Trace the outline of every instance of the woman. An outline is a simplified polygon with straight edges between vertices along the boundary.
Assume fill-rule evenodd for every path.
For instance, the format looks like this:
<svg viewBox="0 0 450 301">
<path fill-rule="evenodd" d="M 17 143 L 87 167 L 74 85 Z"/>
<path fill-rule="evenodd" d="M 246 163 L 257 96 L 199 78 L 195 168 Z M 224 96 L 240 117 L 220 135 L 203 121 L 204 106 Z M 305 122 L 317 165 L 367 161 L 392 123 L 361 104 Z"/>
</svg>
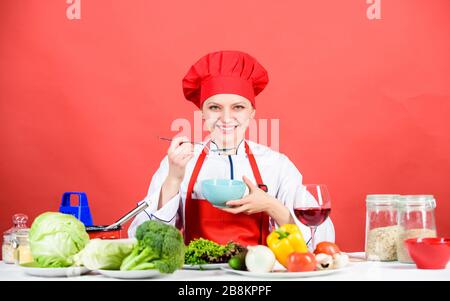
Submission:
<svg viewBox="0 0 450 301">
<path fill-rule="evenodd" d="M 255 97 L 264 89 L 268 82 L 267 71 L 250 55 L 237 51 L 220 51 L 208 54 L 194 64 L 183 79 L 183 91 L 186 98 L 201 109 L 206 128 L 210 133 L 210 139 L 201 145 L 193 144 L 185 137 L 174 138 L 163 161 L 152 179 L 146 200 L 150 205 L 148 209 L 135 218 L 129 229 L 129 237 L 133 236 L 138 225 L 149 219 L 156 219 L 183 228 L 186 243 L 196 238 L 202 237 L 223 244 L 233 241 L 246 245 L 265 244 L 266 237 L 274 227 L 288 223 L 297 223 L 301 228 L 306 240 L 310 238 L 309 229 L 298 221 L 293 214 L 294 201 L 298 203 L 302 176 L 294 165 L 286 156 L 267 147 L 244 139 L 250 121 L 255 115 Z M 242 179 L 248 187 L 248 194 L 241 199 L 227 202 L 229 208 L 219 209 L 214 207 L 203 198 L 201 191 L 200 181 L 211 178 Z M 334 227 L 329 219 L 317 228 L 316 241 L 334 241 Z"/>
</svg>

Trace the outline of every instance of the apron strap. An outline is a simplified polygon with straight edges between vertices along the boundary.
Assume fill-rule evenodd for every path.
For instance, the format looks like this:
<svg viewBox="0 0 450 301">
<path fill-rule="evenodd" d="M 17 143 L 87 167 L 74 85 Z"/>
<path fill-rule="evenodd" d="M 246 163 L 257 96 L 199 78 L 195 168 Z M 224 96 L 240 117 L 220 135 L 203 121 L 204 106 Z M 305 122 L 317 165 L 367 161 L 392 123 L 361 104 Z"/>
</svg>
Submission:
<svg viewBox="0 0 450 301">
<path fill-rule="evenodd" d="M 252 152 L 251 151 L 247 142 L 245 142 L 245 147 L 246 153 L 248 156 L 249 162 L 251 166 L 255 179 L 259 188 L 266 192 L 268 192 L 268 188 L 264 183 L 261 176 L 256 160 Z"/>
<path fill-rule="evenodd" d="M 274 224 L 272 219 L 267 213 L 263 212 L 260 219 L 260 244 L 265 245 L 267 244 L 266 241 L 267 236 L 269 235 L 273 228 L 275 228 Z M 245 144 L 246 150 L 253 173 L 258 187 L 262 190 L 267 193 L 269 188 L 265 185 L 263 181 L 257 164 L 254 155 L 251 151 L 247 142 Z"/>
<path fill-rule="evenodd" d="M 209 146 L 209 142 L 208 142 L 203 149 L 196 163 L 191 176 L 188 186 L 186 197 L 186 202 L 192 200 L 192 196 L 193 190 L 195 184 L 202 166 L 207 154 L 207 150 Z"/>
</svg>

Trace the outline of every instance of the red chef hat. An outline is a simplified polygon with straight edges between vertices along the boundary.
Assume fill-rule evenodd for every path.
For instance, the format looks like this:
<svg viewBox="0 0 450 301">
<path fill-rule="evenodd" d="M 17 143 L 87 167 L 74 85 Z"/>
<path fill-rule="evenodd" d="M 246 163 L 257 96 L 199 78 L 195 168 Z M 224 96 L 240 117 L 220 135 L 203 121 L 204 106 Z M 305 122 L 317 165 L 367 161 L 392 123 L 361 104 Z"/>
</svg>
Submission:
<svg viewBox="0 0 450 301">
<path fill-rule="evenodd" d="M 246 53 L 238 51 L 218 51 L 206 55 L 196 62 L 189 70 L 182 81 L 183 92 L 187 100 L 192 101 L 197 107 L 201 108 L 204 101 L 215 94 L 238 94 L 248 99 L 255 108 L 255 102 L 254 98 L 264 89 L 268 82 L 268 75 L 266 70 L 252 57 Z"/>
</svg>

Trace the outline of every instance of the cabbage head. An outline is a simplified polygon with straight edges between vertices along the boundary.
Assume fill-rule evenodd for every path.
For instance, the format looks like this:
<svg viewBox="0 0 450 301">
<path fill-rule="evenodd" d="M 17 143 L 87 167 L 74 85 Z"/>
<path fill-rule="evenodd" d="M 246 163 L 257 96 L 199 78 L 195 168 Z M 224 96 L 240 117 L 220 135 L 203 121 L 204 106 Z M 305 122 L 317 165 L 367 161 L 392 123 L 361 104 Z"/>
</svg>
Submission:
<svg viewBox="0 0 450 301">
<path fill-rule="evenodd" d="M 75 255 L 75 265 L 83 265 L 91 270 L 119 270 L 123 260 L 126 257 L 130 254 L 137 243 L 137 239 L 92 239 L 82 251 Z"/>
<path fill-rule="evenodd" d="M 34 220 L 30 230 L 29 237 L 31 251 L 34 262 L 41 267 L 65 267 L 72 266 L 74 262 L 73 256 L 82 250 L 89 243 L 89 236 L 86 231 L 84 224 L 72 215 L 55 212 L 47 212 L 40 215 Z"/>
</svg>

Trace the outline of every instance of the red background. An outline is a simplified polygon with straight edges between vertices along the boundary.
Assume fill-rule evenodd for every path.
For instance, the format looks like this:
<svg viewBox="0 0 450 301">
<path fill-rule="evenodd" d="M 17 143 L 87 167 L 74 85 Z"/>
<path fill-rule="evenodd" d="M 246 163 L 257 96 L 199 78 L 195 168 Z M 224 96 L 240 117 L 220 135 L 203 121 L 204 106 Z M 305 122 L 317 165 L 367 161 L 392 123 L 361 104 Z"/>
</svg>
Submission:
<svg viewBox="0 0 450 301">
<path fill-rule="evenodd" d="M 190 65 L 207 52 L 223 49 L 243 50 L 255 56 L 269 71 L 270 84 L 258 98 L 257 118 L 280 119 L 280 151 L 289 156 L 303 174 L 305 182 L 321 182 L 328 185 L 333 199 L 331 216 L 336 226 L 337 242 L 345 251 L 363 250 L 365 226 L 365 195 L 371 193 L 434 194 L 437 200 L 437 225 L 439 234 L 449 236 L 450 160 L 450 87 L 450 1 L 408 0 L 382 1 L 381 21 L 366 18 L 367 1 L 232 0 L 222 1 L 199 0 L 185 1 L 103 0 L 81 1 L 81 20 L 67 20 L 65 0 L 41 1 L 1 0 L 0 5 L 0 71 L 1 195 L 0 230 L 9 229 L 13 213 L 22 212 L 33 218 L 42 211 L 57 210 L 64 191 L 85 191 L 88 195 L 95 224 L 107 224 L 113 222 L 145 196 L 151 178 L 168 147 L 167 142 L 157 140 L 156 136 L 174 136 L 169 126 L 177 118 L 193 119 L 194 106 L 183 100 L 180 81 Z"/>
</svg>

